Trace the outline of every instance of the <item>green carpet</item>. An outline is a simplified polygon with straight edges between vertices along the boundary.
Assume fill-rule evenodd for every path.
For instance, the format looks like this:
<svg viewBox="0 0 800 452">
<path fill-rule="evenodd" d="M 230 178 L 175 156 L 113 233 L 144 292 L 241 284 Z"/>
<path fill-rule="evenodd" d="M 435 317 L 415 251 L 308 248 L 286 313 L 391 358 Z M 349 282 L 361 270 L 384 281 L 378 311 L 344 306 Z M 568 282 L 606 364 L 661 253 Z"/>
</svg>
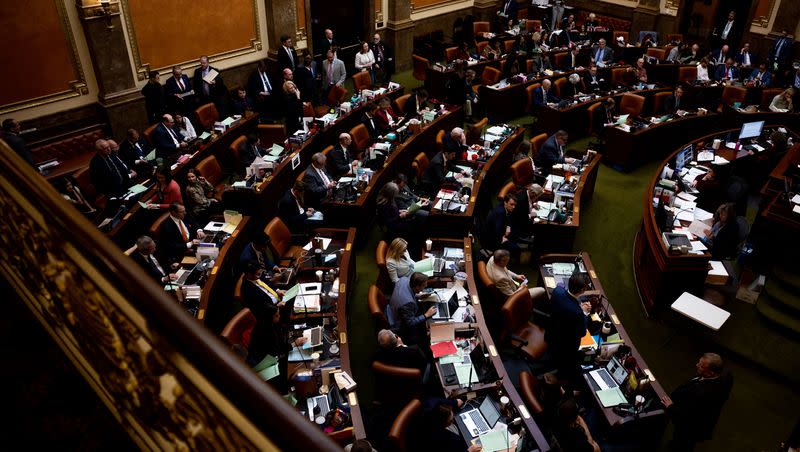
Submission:
<svg viewBox="0 0 800 452">
<path fill-rule="evenodd" d="M 777 444 L 785 439 L 797 420 L 795 407 L 800 403 L 800 393 L 782 379 L 775 378 L 728 349 L 739 349 L 742 356 L 756 356 L 778 368 L 795 366 L 800 360 L 797 345 L 773 333 L 757 315 L 752 305 L 735 302 L 728 308 L 732 313 L 733 328 L 724 328 L 717 336 L 666 312 L 658 320 L 646 319 L 634 284 L 632 251 L 635 234 L 640 224 L 644 191 L 656 169 L 657 163 L 653 162 L 629 173 L 620 173 L 605 166 L 600 167 L 593 200 L 583 211 L 574 251 L 588 251 L 608 297 L 633 340 L 657 379 L 668 393 L 695 374 L 694 366 L 699 356 L 706 351 L 720 352 L 734 376 L 734 387 L 730 398 L 724 408 L 712 441 L 699 445 L 697 451 L 750 451 L 775 450 Z M 367 289 L 374 282 L 378 272 L 374 264 L 374 252 L 379 236 L 379 230 L 357 231 L 370 237 L 357 252 L 358 278 L 351 300 L 349 324 L 354 377 L 358 380 L 361 405 L 369 408 L 374 392 L 373 376 L 369 368 L 369 358 L 376 348 L 375 330 L 367 309 Z M 407 71 L 392 78 L 408 88 L 421 85 Z M 523 116 L 510 123 L 530 125 L 532 118 Z M 579 149 L 586 146 L 587 140 L 572 142 L 569 147 Z M 534 268 L 518 269 L 534 277 Z M 725 342 L 726 348 L 715 344 Z M 669 427 L 665 439 L 671 435 Z"/>
</svg>

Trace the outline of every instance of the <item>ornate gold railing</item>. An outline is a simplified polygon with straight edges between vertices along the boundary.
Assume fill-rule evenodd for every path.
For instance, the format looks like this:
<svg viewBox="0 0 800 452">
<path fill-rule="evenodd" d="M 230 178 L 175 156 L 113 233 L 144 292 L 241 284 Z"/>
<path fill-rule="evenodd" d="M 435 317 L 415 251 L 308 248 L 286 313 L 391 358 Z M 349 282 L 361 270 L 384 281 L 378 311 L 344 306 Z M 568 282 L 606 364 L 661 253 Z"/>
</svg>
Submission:
<svg viewBox="0 0 800 452">
<path fill-rule="evenodd" d="M 0 272 L 119 422 L 141 449 L 210 450 L 340 450 L 337 445 L 307 421 L 223 345 L 211 332 L 191 318 L 110 241 L 62 199 L 52 187 L 0 140 Z"/>
</svg>

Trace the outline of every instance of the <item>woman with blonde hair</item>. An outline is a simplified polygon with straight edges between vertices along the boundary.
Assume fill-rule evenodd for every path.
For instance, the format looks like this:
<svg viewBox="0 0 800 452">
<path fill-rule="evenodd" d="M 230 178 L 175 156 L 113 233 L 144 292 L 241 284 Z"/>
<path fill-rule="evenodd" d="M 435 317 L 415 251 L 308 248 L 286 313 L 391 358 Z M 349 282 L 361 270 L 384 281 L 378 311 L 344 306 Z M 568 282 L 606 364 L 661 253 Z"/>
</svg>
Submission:
<svg viewBox="0 0 800 452">
<path fill-rule="evenodd" d="M 387 270 L 392 283 L 396 283 L 399 278 L 413 274 L 415 269 L 413 260 L 412 260 L 408 251 L 408 244 L 406 240 L 402 238 L 395 238 L 391 243 L 387 251 L 386 260 Z"/>
<path fill-rule="evenodd" d="M 285 118 L 286 133 L 289 137 L 298 130 L 302 128 L 303 104 L 301 99 L 299 90 L 293 81 L 287 79 L 282 86 L 284 94 Z"/>
<path fill-rule="evenodd" d="M 774 112 L 789 112 L 793 111 L 793 102 L 794 90 L 790 87 L 774 97 L 769 106 L 769 109 Z"/>
</svg>

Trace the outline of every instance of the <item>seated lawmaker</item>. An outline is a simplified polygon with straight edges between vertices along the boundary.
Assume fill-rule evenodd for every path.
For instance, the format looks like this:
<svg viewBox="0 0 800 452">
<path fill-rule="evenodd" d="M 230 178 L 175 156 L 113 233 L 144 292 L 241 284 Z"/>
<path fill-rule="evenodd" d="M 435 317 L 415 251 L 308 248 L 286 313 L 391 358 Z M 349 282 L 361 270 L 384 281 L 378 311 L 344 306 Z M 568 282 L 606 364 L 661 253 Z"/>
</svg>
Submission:
<svg viewBox="0 0 800 452">
<path fill-rule="evenodd" d="M 264 270 L 270 272 L 277 272 L 281 268 L 270 259 L 269 254 L 271 240 L 269 236 L 262 231 L 258 231 L 254 236 L 251 241 L 242 251 L 239 257 L 239 267 L 240 271 L 244 272 L 249 264 L 254 263 Z"/>
<path fill-rule="evenodd" d="M 515 196 L 509 193 L 504 196 L 503 202 L 494 207 L 490 212 L 486 221 L 481 239 L 481 243 L 483 247 L 489 250 L 504 249 L 509 251 L 517 258 L 520 252 L 520 248 L 515 241 L 518 235 L 518 231 L 513 226 L 512 214 L 516 207 L 517 202 Z"/>
<path fill-rule="evenodd" d="M 435 155 L 430 161 L 428 166 L 422 176 L 422 185 L 431 193 L 436 193 L 444 182 L 466 181 L 464 185 L 471 186 L 471 179 L 455 165 L 457 151 L 451 148 L 443 148 L 443 150 Z M 458 178 L 447 178 L 448 171 L 454 173 Z"/>
<path fill-rule="evenodd" d="M 725 83 L 729 83 L 737 81 L 740 77 L 739 76 L 739 69 L 735 66 L 732 58 L 727 58 L 724 64 L 720 64 L 715 71 L 714 78 L 718 81 Z"/>
<path fill-rule="evenodd" d="M 255 111 L 255 104 L 251 97 L 247 93 L 245 88 L 241 87 L 237 87 L 235 91 L 236 95 L 233 100 L 232 113 L 238 115 L 243 115 L 247 112 Z"/>
<path fill-rule="evenodd" d="M 544 79 L 541 84 L 541 86 L 535 89 L 533 93 L 533 107 L 545 107 L 551 104 L 555 104 L 559 102 L 559 98 L 556 96 L 551 88 L 553 83 L 548 79 Z"/>
<path fill-rule="evenodd" d="M 571 396 L 561 401 L 558 407 L 556 415 L 556 420 L 554 428 L 554 434 L 563 450 L 570 451 L 600 452 L 601 450 L 598 444 L 593 438 L 589 429 L 585 421 L 579 414 L 579 409 L 577 403 Z"/>
<path fill-rule="evenodd" d="M 385 225 L 391 236 L 401 236 L 409 238 L 415 230 L 417 232 L 426 218 L 408 214 L 408 210 L 400 210 L 397 205 L 395 199 L 399 190 L 396 184 L 392 182 L 388 182 L 380 191 L 376 200 L 378 220 Z"/>
<path fill-rule="evenodd" d="M 382 98 L 378 103 L 379 107 L 375 114 L 376 124 L 381 135 L 385 135 L 391 131 L 396 123 L 401 119 L 401 115 L 394 110 L 391 99 L 387 96 Z"/>
<path fill-rule="evenodd" d="M 305 230 L 309 218 L 315 213 L 314 209 L 305 205 L 304 198 L 306 189 L 303 181 L 296 181 L 292 187 L 287 191 L 279 202 L 277 215 L 286 225 L 290 231 L 297 233 Z"/>
<path fill-rule="evenodd" d="M 548 347 L 547 355 L 557 367 L 559 379 L 569 380 L 573 385 L 577 383 L 577 368 L 578 364 L 577 355 L 581 339 L 587 332 L 587 318 L 591 308 L 589 302 L 581 302 L 578 297 L 590 288 L 590 280 L 588 274 L 576 272 L 569 279 L 567 288 L 559 286 L 554 289 L 551 296 L 551 302 L 550 323 L 545 331 L 545 341 Z"/>
<path fill-rule="evenodd" d="M 195 227 L 194 223 L 190 222 L 186 215 L 186 210 L 184 206 L 178 203 L 174 203 L 169 206 L 169 215 L 165 221 L 163 221 L 159 229 L 159 236 L 163 251 L 164 260 L 170 263 L 180 262 L 188 250 L 200 243 L 205 236 L 203 230 Z"/>
<path fill-rule="evenodd" d="M 455 420 L 455 414 L 463 405 L 463 401 L 459 399 L 453 399 L 433 398 L 425 401 L 423 405 L 423 420 L 425 444 L 429 450 L 440 452 L 479 452 L 483 450 L 482 446 L 475 444 L 467 445 L 461 435 L 452 431 Z"/>
<path fill-rule="evenodd" d="M 727 203 L 720 206 L 716 211 L 713 217 L 713 224 L 711 228 L 701 240 L 710 248 L 713 259 L 723 259 L 733 257 L 737 254 L 739 239 L 739 227 L 736 216 L 735 205 L 732 203 Z"/>
<path fill-rule="evenodd" d="M 181 137 L 175 129 L 175 122 L 172 115 L 166 114 L 162 116 L 162 122 L 153 130 L 152 137 L 152 141 L 157 152 L 156 156 L 162 158 L 171 155 L 181 149 L 186 149 L 188 145 Z"/>
<path fill-rule="evenodd" d="M 576 159 L 564 156 L 564 146 L 566 145 L 568 138 L 567 132 L 560 130 L 552 135 L 543 143 L 534 160 L 536 166 L 540 168 L 544 174 L 549 174 L 552 170 L 553 165 L 561 163 L 574 163 Z"/>
<path fill-rule="evenodd" d="M 598 70 L 596 64 L 589 67 L 589 71 L 584 77 L 584 84 L 589 92 L 593 92 L 604 91 L 608 89 L 608 85 L 604 79 L 598 75 Z"/>
<path fill-rule="evenodd" d="M 410 256 L 408 249 L 408 243 L 405 239 L 397 237 L 393 240 L 387 249 L 386 260 L 386 265 L 389 276 L 392 283 L 396 283 L 400 278 L 410 276 L 414 273 L 415 261 Z"/>
<path fill-rule="evenodd" d="M 666 114 L 677 114 L 685 109 L 686 107 L 683 96 L 683 89 L 679 84 L 675 89 L 673 93 L 666 98 L 664 102 L 665 110 Z"/>
<path fill-rule="evenodd" d="M 117 155 L 111 152 L 111 146 L 107 140 L 100 139 L 95 142 L 96 153 L 89 162 L 90 179 L 98 193 L 111 197 L 116 197 L 125 194 L 130 184 L 130 176 L 129 169 Z"/>
<path fill-rule="evenodd" d="M 395 198 L 396 203 L 401 210 L 407 210 L 415 203 L 421 206 L 416 212 L 415 215 L 426 216 L 429 214 L 430 200 L 419 196 L 412 191 L 408 184 L 408 180 L 406 175 L 402 173 L 398 173 L 394 179 L 394 183 L 397 184 L 399 191 Z"/>
<path fill-rule="evenodd" d="M 136 250 L 131 254 L 131 258 L 138 264 L 151 276 L 157 281 L 163 284 L 168 283 L 177 279 L 177 275 L 173 272 L 171 267 L 164 267 L 160 264 L 155 255 L 156 248 L 156 244 L 151 237 L 145 235 L 138 238 L 136 242 Z"/>
<path fill-rule="evenodd" d="M 190 168 L 187 172 L 187 183 L 185 189 L 186 199 L 191 215 L 202 223 L 210 220 L 211 216 L 219 214 L 223 211 L 223 205 L 215 197 L 215 187 L 210 184 L 195 168 Z"/>
<path fill-rule="evenodd" d="M 766 63 L 761 63 L 758 68 L 758 70 L 752 71 L 750 75 L 747 80 L 747 86 L 764 87 L 770 87 L 772 80 L 772 76 L 770 72 L 766 69 Z"/>
<path fill-rule="evenodd" d="M 502 248 L 496 250 L 487 263 L 486 270 L 490 280 L 492 281 L 500 292 L 507 297 L 513 295 L 516 291 L 527 289 L 533 299 L 540 297 L 545 295 L 545 289 L 540 287 L 528 288 L 526 275 L 517 274 L 508 269 L 508 264 L 510 260 L 510 252 Z"/>
<path fill-rule="evenodd" d="M 429 366 L 428 360 L 416 344 L 409 346 L 404 343 L 402 338 L 390 330 L 386 329 L 381 329 L 378 334 L 378 350 L 375 354 L 373 360 L 389 365 L 398 367 L 419 369 L 423 376 L 423 382 Z"/>
<path fill-rule="evenodd" d="M 598 41 L 598 46 L 594 47 L 590 50 L 591 63 L 596 65 L 600 67 L 604 67 L 612 63 L 613 57 L 613 50 L 607 47 L 605 38 Z"/>
<path fill-rule="evenodd" d="M 538 201 L 543 193 L 543 189 L 540 185 L 531 183 L 516 194 L 517 206 L 512 213 L 512 222 L 519 230 L 520 234 L 531 234 L 533 229 L 532 219 L 536 217 L 539 209 Z"/>
<path fill-rule="evenodd" d="M 638 85 L 638 83 L 647 83 L 647 72 L 644 66 L 644 59 L 642 58 L 637 59 L 635 67 L 629 67 L 627 72 L 632 72 L 634 75 L 635 81 Z"/>
<path fill-rule="evenodd" d="M 373 142 L 377 141 L 382 134 L 383 134 L 379 128 L 376 114 L 378 110 L 378 105 L 373 102 L 366 105 L 364 114 L 361 118 L 361 122 L 366 128 L 371 141 Z"/>
<path fill-rule="evenodd" d="M 581 78 L 578 73 L 574 73 L 569 75 L 567 79 L 569 83 L 565 83 L 562 87 L 560 93 L 563 99 L 574 98 L 583 93 L 583 88 L 581 85 Z"/>
<path fill-rule="evenodd" d="M 793 105 L 794 89 L 790 87 L 785 90 L 781 93 L 775 96 L 772 100 L 769 106 L 770 111 L 777 112 L 793 112 Z"/>
<path fill-rule="evenodd" d="M 246 167 L 250 166 L 257 157 L 262 157 L 262 151 L 260 147 L 260 141 L 258 137 L 255 133 L 251 133 L 246 136 L 246 140 L 239 145 L 238 149 L 240 162 Z"/>
<path fill-rule="evenodd" d="M 414 272 L 410 277 L 402 277 L 396 283 L 388 305 L 386 314 L 391 329 L 397 332 L 403 338 L 403 342 L 409 344 L 423 344 L 427 336 L 426 321 L 432 317 L 437 311 L 436 307 L 431 307 L 423 313 L 420 303 L 417 302 L 416 295 L 427 287 L 428 277 L 421 273 Z"/>
<path fill-rule="evenodd" d="M 323 153 L 319 152 L 313 155 L 311 164 L 306 169 L 302 180 L 305 187 L 305 195 L 304 199 L 307 205 L 316 209 L 322 204 L 323 200 L 327 198 L 331 191 L 336 185 L 336 181 L 327 173 L 325 169 L 327 158 Z"/>
<path fill-rule="evenodd" d="M 173 177 L 170 167 L 166 166 L 156 172 L 156 191 L 152 198 L 148 200 L 146 204 L 148 209 L 168 209 L 172 203 L 184 204 L 180 187 Z"/>
<path fill-rule="evenodd" d="M 428 101 L 428 92 L 424 89 L 421 88 L 416 90 L 408 100 L 405 105 L 404 117 L 407 119 L 420 115 L 423 111 L 433 109 L 432 105 Z"/>
<path fill-rule="evenodd" d="M 119 157 L 126 165 L 130 170 L 135 170 L 139 177 L 149 177 L 153 171 L 153 166 L 145 159 L 152 149 L 144 138 L 140 136 L 139 132 L 135 129 L 129 129 L 126 133 L 126 138 L 120 146 Z"/>
<path fill-rule="evenodd" d="M 354 159 L 355 155 L 353 150 L 350 146 L 352 143 L 352 138 L 349 133 L 339 133 L 338 142 L 328 154 L 327 169 L 332 178 L 338 180 L 340 177 L 353 174 L 353 165 L 358 162 Z"/>
</svg>

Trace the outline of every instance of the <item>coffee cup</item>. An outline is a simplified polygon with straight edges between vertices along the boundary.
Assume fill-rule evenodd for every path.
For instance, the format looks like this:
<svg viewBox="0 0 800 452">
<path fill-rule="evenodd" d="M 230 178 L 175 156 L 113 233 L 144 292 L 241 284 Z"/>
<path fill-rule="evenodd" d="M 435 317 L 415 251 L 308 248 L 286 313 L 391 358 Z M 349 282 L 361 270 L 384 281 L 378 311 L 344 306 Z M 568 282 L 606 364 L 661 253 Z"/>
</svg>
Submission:
<svg viewBox="0 0 800 452">
<path fill-rule="evenodd" d="M 431 239 L 427 239 L 425 242 L 427 252 L 428 250 L 429 252 L 432 248 L 432 245 L 433 243 Z"/>
</svg>

